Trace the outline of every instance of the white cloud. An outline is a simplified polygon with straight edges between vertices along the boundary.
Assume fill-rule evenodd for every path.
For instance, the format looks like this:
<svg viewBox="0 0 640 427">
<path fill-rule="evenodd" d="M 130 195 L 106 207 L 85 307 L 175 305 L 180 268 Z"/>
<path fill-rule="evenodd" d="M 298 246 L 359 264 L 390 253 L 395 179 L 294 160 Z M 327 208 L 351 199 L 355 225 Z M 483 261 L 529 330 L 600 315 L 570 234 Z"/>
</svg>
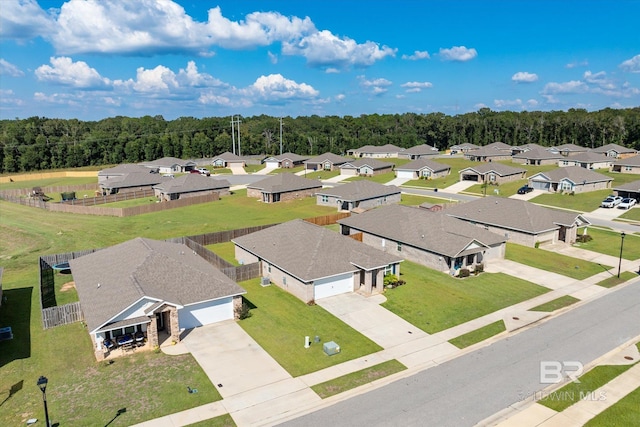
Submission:
<svg viewBox="0 0 640 427">
<path fill-rule="evenodd" d="M 335 96 L 336 101 L 343 101 L 346 97 L 347 96 L 343 94 L 339 94 Z"/>
<path fill-rule="evenodd" d="M 575 81 L 564 82 L 562 83 L 553 82 L 547 83 L 543 89 L 542 93 L 548 95 L 556 94 L 579 93 L 584 93 L 588 91 L 588 87 L 585 82 L 573 80 Z"/>
<path fill-rule="evenodd" d="M 270 51 L 267 52 L 270 62 L 273 64 L 277 64 L 278 62 L 278 55 L 273 53 Z"/>
<path fill-rule="evenodd" d="M 335 74 L 340 73 L 340 70 L 336 68 L 331 67 L 326 69 L 325 68 L 325 73 L 328 74 Z"/>
<path fill-rule="evenodd" d="M 488 106 L 486 104 L 482 103 L 478 103 L 474 105 L 474 108 L 479 110 L 480 109 L 484 108 L 488 108 Z"/>
<path fill-rule="evenodd" d="M 455 46 L 449 49 L 443 48 L 439 49 L 439 55 L 443 60 L 452 61 L 456 61 L 463 62 L 471 60 L 477 57 L 477 52 L 475 48 L 467 48 L 464 46 Z"/>
<path fill-rule="evenodd" d="M 263 101 L 270 102 L 280 102 L 284 100 L 303 99 L 309 99 L 317 97 L 319 92 L 311 86 L 305 83 L 298 83 L 292 80 L 284 78 L 281 74 L 272 74 L 267 76 L 260 76 L 250 87 L 245 90 L 247 97 L 252 95 L 260 97 Z"/>
<path fill-rule="evenodd" d="M 17 0 L 9 1 L 3 0 L 0 6 L 2 11 L 0 15 L 0 37 L 8 39 L 13 39 L 24 40 L 47 35 L 53 30 L 55 24 L 53 20 L 38 4 L 36 0 Z"/>
<path fill-rule="evenodd" d="M 21 71 L 18 67 L 2 58 L 0 58 L 0 75 L 7 75 L 13 77 L 20 77 L 24 76 L 24 72 Z"/>
<path fill-rule="evenodd" d="M 50 57 L 51 66 L 47 65 L 42 65 L 35 70 L 35 74 L 38 80 L 50 82 L 57 84 L 78 88 L 89 89 L 104 88 L 111 84 L 110 80 L 101 76 L 95 69 L 88 66 L 85 62 L 81 61 L 73 62 L 71 58 L 67 57 Z"/>
<path fill-rule="evenodd" d="M 633 73 L 640 73 L 640 54 L 622 62 L 619 66 L 623 71 Z"/>
<path fill-rule="evenodd" d="M 223 84 L 221 81 L 206 73 L 199 73 L 196 65 L 194 61 L 189 61 L 186 69 L 180 69 L 176 79 L 181 83 L 181 86 L 202 87 L 218 86 Z"/>
<path fill-rule="evenodd" d="M 152 69 L 144 69 L 143 67 L 139 67 L 136 71 L 136 79 L 132 86 L 135 91 L 147 93 L 168 92 L 172 89 L 178 88 L 179 84 L 177 80 L 176 75 L 172 70 L 162 65 L 159 65 Z"/>
<path fill-rule="evenodd" d="M 570 69 L 578 67 L 584 67 L 588 66 L 588 61 L 584 60 L 585 61 L 575 62 L 569 63 L 565 65 L 566 68 Z"/>
<path fill-rule="evenodd" d="M 610 80 L 606 78 L 606 72 L 602 71 L 594 74 L 590 71 L 586 71 L 583 76 L 584 80 L 588 83 L 597 85 L 603 89 L 611 90 L 615 88 L 615 84 Z"/>
<path fill-rule="evenodd" d="M 324 30 L 309 35 L 296 42 L 284 41 L 282 45 L 282 54 L 287 55 L 299 55 L 305 57 L 309 65 L 315 66 L 341 68 L 346 68 L 350 66 L 367 66 L 372 65 L 375 61 L 383 59 L 388 56 L 394 57 L 397 50 L 384 46 L 380 47 L 377 43 L 369 41 L 359 44 L 355 41 L 347 37 L 339 38 L 328 31 Z"/>
<path fill-rule="evenodd" d="M 433 86 L 431 82 L 417 82 L 413 81 L 415 82 L 407 82 L 403 84 L 401 84 L 401 87 L 406 88 L 406 92 L 409 93 L 414 93 L 421 92 L 422 89 L 430 88 Z"/>
<path fill-rule="evenodd" d="M 512 76 L 511 80 L 517 83 L 530 83 L 534 82 L 538 80 L 538 75 L 534 73 L 524 72 L 517 72 Z"/>
<path fill-rule="evenodd" d="M 510 100 L 498 99 L 494 99 L 494 106 L 498 108 L 503 108 L 510 109 L 508 108 L 516 109 L 520 109 L 524 110 L 528 108 L 534 108 L 539 105 L 538 101 L 534 99 L 530 99 L 524 102 L 520 99 Z"/>
<path fill-rule="evenodd" d="M 426 51 L 417 51 L 417 50 L 411 55 L 402 54 L 402 59 L 409 60 L 414 60 L 426 59 L 430 59 L 430 54 Z"/>
<path fill-rule="evenodd" d="M 361 74 L 358 78 L 360 82 L 360 86 L 366 91 L 375 95 L 379 95 L 384 93 L 388 91 L 388 87 L 392 85 L 392 82 L 388 80 L 383 78 L 379 78 L 371 80 L 367 80 L 365 76 Z"/>
</svg>

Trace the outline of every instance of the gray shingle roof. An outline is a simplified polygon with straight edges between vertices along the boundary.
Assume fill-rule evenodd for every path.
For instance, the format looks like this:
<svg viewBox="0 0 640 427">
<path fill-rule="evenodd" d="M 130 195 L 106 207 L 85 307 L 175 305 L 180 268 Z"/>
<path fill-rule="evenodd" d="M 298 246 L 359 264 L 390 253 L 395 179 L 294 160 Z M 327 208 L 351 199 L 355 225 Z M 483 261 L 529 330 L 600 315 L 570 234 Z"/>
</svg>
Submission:
<svg viewBox="0 0 640 427">
<path fill-rule="evenodd" d="M 239 162 L 244 161 L 243 158 L 242 158 L 237 155 L 227 151 L 215 157 L 213 157 L 211 161 L 213 162 L 218 159 L 221 159 L 227 162 Z"/>
<path fill-rule="evenodd" d="M 568 153 L 577 152 L 584 152 L 589 151 L 589 149 L 585 147 L 579 146 L 575 144 L 567 143 L 569 144 L 563 144 L 559 146 L 554 147 L 557 151 L 562 152 L 570 152 Z"/>
<path fill-rule="evenodd" d="M 460 174 L 464 171 L 472 170 L 479 174 L 483 175 L 490 172 L 494 172 L 500 176 L 507 176 L 517 174 L 521 174 L 527 170 L 511 166 L 510 166 L 495 162 L 491 162 L 489 163 L 480 163 L 476 165 L 460 170 Z"/>
<path fill-rule="evenodd" d="M 472 150 L 481 148 L 479 147 L 481 146 L 474 144 L 470 143 L 466 142 L 468 143 L 456 144 L 451 146 L 452 149 L 461 149 L 459 150 L 466 149 L 470 149 Z"/>
<path fill-rule="evenodd" d="M 466 220 L 512 230 L 535 234 L 551 230 L 558 229 L 560 225 L 570 226 L 577 221 L 581 223 L 589 223 L 579 214 L 545 208 L 523 200 L 490 196 L 485 198 L 480 198 L 469 202 L 456 204 L 445 211 L 447 215 Z"/>
<path fill-rule="evenodd" d="M 294 220 L 231 240 L 237 245 L 305 282 L 309 282 L 322 278 L 350 272 L 357 271 L 354 265 L 368 270 L 385 266 L 402 261 L 401 258 L 388 254 L 326 228 L 315 225 L 302 220 Z"/>
<path fill-rule="evenodd" d="M 471 157 L 495 157 L 510 156 L 512 151 L 509 151 L 497 148 L 494 146 L 486 146 L 480 148 L 476 150 L 470 151 L 467 155 Z"/>
<path fill-rule="evenodd" d="M 370 158 L 361 158 L 348 162 L 340 167 L 354 168 L 358 169 L 365 166 L 369 166 L 374 170 L 389 168 L 395 166 L 391 163 L 382 161 Z"/>
<path fill-rule="evenodd" d="M 195 162 L 189 160 L 185 160 L 173 157 L 162 157 L 164 158 L 157 159 L 153 161 L 140 163 L 141 165 L 150 166 L 155 166 L 159 167 L 161 166 L 166 167 L 170 167 L 176 165 L 184 166 L 188 164 L 195 165 Z"/>
<path fill-rule="evenodd" d="M 216 190 L 229 189 L 230 183 L 225 179 L 216 179 L 199 174 L 194 174 L 190 173 L 176 178 L 167 180 L 153 187 L 153 188 L 161 191 L 165 194 L 179 194 L 199 191 Z"/>
<path fill-rule="evenodd" d="M 515 159 L 530 159 L 535 160 L 558 159 L 562 159 L 565 157 L 559 154 L 556 154 L 544 148 L 540 147 L 541 148 L 532 148 L 528 151 L 523 152 L 518 154 L 514 154 L 512 157 Z"/>
<path fill-rule="evenodd" d="M 638 156 L 634 156 L 622 159 L 617 160 L 613 163 L 614 165 L 631 166 L 640 166 L 640 155 L 636 155 Z"/>
<path fill-rule="evenodd" d="M 498 244 L 507 241 L 504 237 L 444 214 L 445 211 L 433 212 L 422 208 L 399 205 L 388 205 L 342 219 L 338 223 L 388 239 L 412 246 L 438 254 L 453 257 L 457 256 L 475 241 L 487 246 Z"/>
<path fill-rule="evenodd" d="M 392 144 L 386 144 L 381 146 L 367 145 L 361 147 L 356 149 L 348 150 L 355 152 L 373 154 L 396 153 L 403 151 L 403 149 Z"/>
<path fill-rule="evenodd" d="M 150 168 L 137 164 L 121 164 L 114 167 L 101 170 L 98 173 L 98 177 L 102 176 L 123 175 L 130 173 L 145 173 L 150 174 Z"/>
<path fill-rule="evenodd" d="M 315 193 L 318 195 L 325 195 L 339 198 L 346 202 L 359 201 L 388 196 L 401 193 L 401 190 L 397 187 L 393 185 L 385 185 L 366 180 L 360 180 L 343 184 L 339 184 L 331 188 L 325 188 Z"/>
<path fill-rule="evenodd" d="M 301 162 L 306 160 L 310 157 L 306 156 L 302 156 L 294 153 L 287 152 L 282 154 L 268 157 L 265 161 L 271 159 L 276 160 L 280 162 L 287 159 L 292 161 L 293 162 Z"/>
<path fill-rule="evenodd" d="M 631 182 L 622 184 L 613 188 L 616 190 L 619 190 L 635 192 L 640 192 L 640 180 L 639 180 Z"/>
<path fill-rule="evenodd" d="M 279 173 L 281 174 L 274 175 L 247 186 L 247 188 L 258 189 L 265 193 L 281 193 L 308 189 L 321 188 L 323 184 L 318 180 L 313 180 L 298 176 L 292 173 Z"/>
<path fill-rule="evenodd" d="M 404 154 L 417 155 L 438 155 L 438 150 L 434 147 L 430 145 L 426 144 L 421 144 L 409 148 L 401 152 Z"/>
<path fill-rule="evenodd" d="M 314 163 L 312 164 L 323 163 L 327 161 L 333 164 L 337 165 L 345 163 L 353 160 L 352 158 L 344 157 L 338 155 L 333 153 L 328 152 L 309 159 L 304 162 L 307 163 Z"/>
<path fill-rule="evenodd" d="M 172 178 L 164 177 L 156 173 L 150 173 L 147 168 L 147 172 L 135 172 L 117 176 L 110 176 L 106 178 L 99 179 L 100 186 L 104 188 L 111 188 L 115 189 L 157 185 Z"/>
<path fill-rule="evenodd" d="M 558 182 L 564 179 L 567 179 L 576 184 L 580 184 L 584 182 L 589 183 L 608 181 L 613 181 L 613 178 L 601 174 L 579 166 L 570 166 L 568 167 L 562 167 L 548 171 L 538 173 L 530 177 L 529 179 L 534 180 L 537 178 L 542 179 L 546 177 L 551 182 Z"/>
<path fill-rule="evenodd" d="M 582 152 L 571 156 L 566 158 L 567 160 L 571 161 L 586 162 L 613 162 L 614 159 L 603 154 L 592 151 Z M 562 155 L 561 158 L 565 159 Z"/>
<path fill-rule="evenodd" d="M 72 273 L 89 330 L 93 330 L 101 326 L 143 297 L 147 297 L 183 306 L 245 293 L 243 289 L 217 269 L 195 253 L 185 245 L 141 238 L 131 240 L 69 261 Z"/>
<path fill-rule="evenodd" d="M 407 163 L 401 166 L 396 167 L 396 170 L 400 170 L 417 171 L 422 170 L 426 168 L 431 170 L 434 172 L 438 172 L 452 169 L 449 165 L 442 164 L 432 160 L 426 159 L 418 159 Z"/>
<path fill-rule="evenodd" d="M 500 150 L 509 152 L 512 150 L 512 146 L 500 141 L 496 141 L 485 146 L 482 148 L 494 148 Z"/>
<path fill-rule="evenodd" d="M 612 143 L 599 147 L 590 150 L 596 153 L 605 153 L 610 151 L 614 151 L 620 154 L 623 153 L 635 153 L 638 151 L 637 150 L 630 148 L 624 147 L 617 144 Z"/>
</svg>

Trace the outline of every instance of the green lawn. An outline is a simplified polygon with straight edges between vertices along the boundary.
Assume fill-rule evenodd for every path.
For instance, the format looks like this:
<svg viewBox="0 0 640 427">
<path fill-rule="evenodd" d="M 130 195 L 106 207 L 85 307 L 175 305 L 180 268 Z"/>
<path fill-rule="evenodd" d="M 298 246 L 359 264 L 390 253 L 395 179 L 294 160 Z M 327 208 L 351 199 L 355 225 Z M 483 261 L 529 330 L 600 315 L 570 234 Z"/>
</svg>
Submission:
<svg viewBox="0 0 640 427">
<path fill-rule="evenodd" d="M 640 394 L 640 386 L 619 401 L 596 416 L 584 425 L 586 427 L 599 427 L 622 426 L 636 426 L 640 425 Z"/>
<path fill-rule="evenodd" d="M 413 206 L 417 206 L 423 203 L 442 204 L 457 203 L 457 200 L 447 199 L 440 198 L 408 194 L 402 194 L 400 204 L 404 205 Z"/>
<path fill-rule="evenodd" d="M 228 413 L 220 416 L 199 422 L 187 425 L 187 427 L 235 427 L 236 423 L 234 422 L 232 417 Z"/>
<path fill-rule="evenodd" d="M 579 377 L 579 383 L 571 382 L 542 399 L 539 403 L 549 408 L 560 412 L 577 402 L 583 396 L 598 389 L 616 377 L 629 369 L 633 364 L 628 365 L 603 365 L 595 367 L 585 374 Z"/>
<path fill-rule="evenodd" d="M 597 172 L 610 177 L 614 179 L 612 184 L 612 188 L 620 185 L 629 183 L 635 181 L 640 180 L 640 175 L 636 174 L 627 174 L 623 173 L 611 172 L 605 169 L 595 171 Z"/>
<path fill-rule="evenodd" d="M 357 176 L 345 179 L 343 182 L 349 182 L 361 180 L 367 180 L 383 184 L 395 179 L 395 172 L 388 172 L 386 173 L 380 174 L 372 176 Z"/>
<path fill-rule="evenodd" d="M 640 221 L 640 209 L 639 207 L 635 207 L 628 210 L 622 214 L 619 218 L 634 221 Z"/>
<path fill-rule="evenodd" d="M 410 186 L 432 188 L 437 188 L 442 189 L 459 182 L 459 171 L 476 163 L 459 157 L 453 157 L 451 158 L 438 158 L 434 160 L 439 163 L 446 164 L 451 167 L 450 174 L 445 177 L 429 180 L 420 180 L 420 179 L 408 181 L 403 185 Z"/>
<path fill-rule="evenodd" d="M 599 207 L 602 200 L 608 195 L 612 193 L 612 190 L 609 189 L 605 190 L 600 190 L 572 195 L 556 193 L 551 193 L 543 194 L 531 199 L 531 202 L 538 204 L 553 206 L 565 209 L 568 209 L 580 212 L 589 212 L 593 211 Z"/>
<path fill-rule="evenodd" d="M 382 350 L 382 348 L 317 305 L 309 306 L 291 294 L 274 285 L 262 287 L 259 278 L 239 283 L 247 292 L 245 297 L 251 306 L 251 317 L 240 321 L 240 326 L 285 369 L 293 376 L 299 376 Z M 341 352 L 330 357 L 323 352 L 322 342 L 335 341 L 341 348 Z M 314 343 L 307 349 L 303 348 L 305 336 L 320 337 L 321 343 Z"/>
<path fill-rule="evenodd" d="M 486 195 L 495 195 L 501 197 L 509 197 L 517 193 L 518 189 L 527 183 L 526 179 L 519 180 L 505 183 L 498 185 L 487 185 L 486 190 Z M 485 190 L 482 184 L 476 184 L 471 187 L 465 190 L 465 193 L 471 193 L 481 195 L 485 194 Z M 495 192 L 496 189 L 498 193 Z"/>
<path fill-rule="evenodd" d="M 326 382 L 315 385 L 310 388 L 323 399 L 374 381 L 407 369 L 405 365 L 394 359 L 374 366 L 339 377 Z"/>
<path fill-rule="evenodd" d="M 247 173 L 254 173 L 265 168 L 266 165 L 264 164 L 260 164 L 256 165 L 252 164 L 246 164 L 244 168 Z"/>
<path fill-rule="evenodd" d="M 433 270 L 405 260 L 401 266 L 401 278 L 406 281 L 405 285 L 385 291 L 386 301 L 383 306 L 404 319 L 428 333 L 435 333 L 474 319 L 511 305 L 536 297 L 550 290 L 518 278 L 499 273 L 485 273 L 463 279 L 455 278 L 443 273 Z"/>
<path fill-rule="evenodd" d="M 568 295 L 563 296 L 543 304 L 537 306 L 530 309 L 531 311 L 550 312 L 569 306 L 580 301 L 581 300 Z"/>
<path fill-rule="evenodd" d="M 143 198 L 139 198 L 120 201 L 99 205 L 95 205 L 98 207 L 119 208 L 123 208 L 151 204 L 156 203 L 160 200 L 154 197 L 147 197 Z"/>
<path fill-rule="evenodd" d="M 309 179 L 317 179 L 324 180 L 340 175 L 340 171 L 341 170 L 337 169 L 332 171 L 325 170 L 313 171 L 308 171 L 305 176 L 304 174 L 303 176 Z"/>
<path fill-rule="evenodd" d="M 620 255 L 621 237 L 620 233 L 615 232 L 592 227 L 589 227 L 586 233 L 594 239 L 585 243 L 576 243 L 574 246 L 584 249 L 612 256 L 618 258 Z M 624 240 L 622 258 L 629 260 L 633 260 L 640 259 L 640 236 L 632 234 L 627 234 Z"/>
<path fill-rule="evenodd" d="M 228 262 L 236 266 L 240 265 L 235 258 L 235 245 L 231 242 L 224 242 L 222 243 L 207 245 L 206 248 L 215 253 L 222 258 Z"/>
<path fill-rule="evenodd" d="M 5 183 L 0 183 L 0 190 L 17 189 L 30 189 L 34 187 L 66 186 L 81 185 L 86 184 L 97 183 L 97 176 L 92 177 L 65 177 L 42 179 L 30 181 L 17 181 Z"/>
<path fill-rule="evenodd" d="M 504 332 L 506 329 L 503 319 L 495 322 L 478 329 L 457 337 L 448 341 L 452 344 L 461 349 L 465 348 L 472 345 L 485 340 L 500 333 Z"/>
<path fill-rule="evenodd" d="M 582 280 L 604 271 L 611 269 L 611 266 L 605 266 L 579 259 L 540 249 L 528 247 L 508 242 L 505 257 L 507 259 L 539 269 L 564 275 L 578 280 Z"/>
<path fill-rule="evenodd" d="M 617 274 L 607 278 L 597 283 L 597 285 L 607 288 L 611 288 L 623 283 L 639 276 L 634 272 L 622 271 L 618 279 Z"/>
</svg>

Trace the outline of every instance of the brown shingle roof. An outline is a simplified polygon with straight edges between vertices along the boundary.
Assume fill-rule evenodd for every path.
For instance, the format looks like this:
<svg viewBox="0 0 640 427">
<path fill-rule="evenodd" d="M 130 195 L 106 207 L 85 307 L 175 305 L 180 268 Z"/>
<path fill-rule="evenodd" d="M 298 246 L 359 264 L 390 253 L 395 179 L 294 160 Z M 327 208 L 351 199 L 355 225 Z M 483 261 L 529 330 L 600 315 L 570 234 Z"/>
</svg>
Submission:
<svg viewBox="0 0 640 427">
<path fill-rule="evenodd" d="M 174 179 L 167 180 L 153 187 L 153 188 L 161 191 L 165 194 L 179 194 L 199 191 L 216 190 L 229 189 L 230 183 L 225 179 L 216 179 L 199 174 L 194 174 L 190 173 Z"/>
<path fill-rule="evenodd" d="M 397 187 L 393 185 L 385 185 L 366 180 L 360 180 L 343 184 L 339 184 L 332 188 L 325 188 L 315 193 L 318 195 L 324 195 L 341 198 L 344 201 L 359 201 L 382 197 L 393 195 L 401 193 L 401 190 Z"/>
<path fill-rule="evenodd" d="M 264 229 L 232 240 L 235 244 L 251 253 L 296 277 L 303 282 L 309 282 L 322 278 L 357 271 L 356 266 L 367 270 L 381 267 L 402 261 L 402 259 L 383 252 L 331 230 L 300 220 L 295 220 Z"/>
<path fill-rule="evenodd" d="M 452 257 L 457 256 L 475 241 L 487 246 L 494 245 L 506 241 L 506 238 L 463 221 L 444 214 L 445 211 L 432 212 L 426 209 L 399 205 L 388 205 L 342 219 L 338 223 L 372 234 L 438 254 Z"/>
<path fill-rule="evenodd" d="M 137 301 L 144 297 L 155 299 L 183 306 L 245 293 L 243 289 L 225 275 L 183 244 L 171 243 L 142 238 L 137 238 L 69 261 L 79 297 L 89 330 L 93 330 L 100 327 Z"/>
<path fill-rule="evenodd" d="M 247 188 L 258 189 L 265 193 L 281 193 L 309 189 L 322 188 L 322 183 L 318 180 L 313 180 L 298 176 L 292 173 L 279 173 L 281 174 L 274 175 L 247 186 Z"/>
</svg>

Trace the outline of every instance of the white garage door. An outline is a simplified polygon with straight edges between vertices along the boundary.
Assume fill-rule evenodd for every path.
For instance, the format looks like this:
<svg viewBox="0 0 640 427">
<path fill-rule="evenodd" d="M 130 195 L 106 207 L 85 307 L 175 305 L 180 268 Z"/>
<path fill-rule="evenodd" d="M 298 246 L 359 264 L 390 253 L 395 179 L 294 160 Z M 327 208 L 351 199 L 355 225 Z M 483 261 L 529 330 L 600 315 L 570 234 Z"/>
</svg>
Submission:
<svg viewBox="0 0 640 427">
<path fill-rule="evenodd" d="M 356 176 L 357 172 L 357 170 L 356 169 L 348 168 L 341 168 L 340 170 L 340 174 L 343 175 L 352 176 Z"/>
<path fill-rule="evenodd" d="M 279 162 L 277 161 L 266 161 L 265 164 L 266 166 L 264 167 L 274 169 L 279 167 Z"/>
<path fill-rule="evenodd" d="M 184 307 L 178 311 L 180 329 L 189 329 L 210 324 L 224 320 L 234 319 L 232 298 L 230 297 L 214 301 L 200 303 Z"/>
<path fill-rule="evenodd" d="M 340 294 L 351 292 L 353 291 L 353 273 L 348 273 L 348 274 L 321 279 L 314 282 L 314 299 L 319 299 Z"/>
<path fill-rule="evenodd" d="M 413 171 L 403 170 L 398 170 L 397 173 L 397 178 L 401 178 L 410 179 L 414 178 L 414 173 Z"/>
</svg>

